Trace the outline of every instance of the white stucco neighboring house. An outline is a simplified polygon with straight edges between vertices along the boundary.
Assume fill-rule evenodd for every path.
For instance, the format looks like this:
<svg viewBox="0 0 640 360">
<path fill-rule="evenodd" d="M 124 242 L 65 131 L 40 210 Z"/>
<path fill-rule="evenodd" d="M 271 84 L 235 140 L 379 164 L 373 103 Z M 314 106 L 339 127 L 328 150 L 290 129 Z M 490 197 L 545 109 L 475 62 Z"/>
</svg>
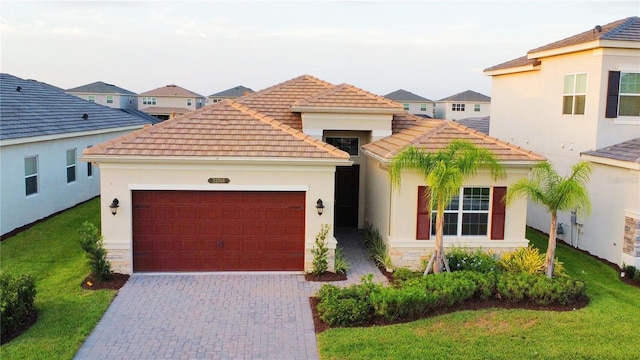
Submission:
<svg viewBox="0 0 640 360">
<path fill-rule="evenodd" d="M 402 190 L 391 189 L 386 167 L 391 156 L 411 144 L 434 150 L 444 147 L 454 138 L 465 138 L 494 152 L 507 167 L 507 177 L 495 183 L 483 171 L 466 183 L 459 199 L 473 199 L 474 213 L 461 212 L 455 228 L 465 228 L 444 238 L 448 247 L 457 244 L 499 251 L 527 245 L 525 237 L 526 201 L 519 201 L 506 208 L 501 201 L 505 190 L 512 182 L 527 176 L 530 167 L 542 157 L 450 121 L 427 120 L 404 111 L 402 105 L 348 84 L 334 85 L 307 74 L 233 100 L 225 100 L 85 150 L 81 159 L 99 164 L 102 196 L 101 213 L 104 239 L 114 270 L 125 273 L 155 271 L 308 271 L 312 269 L 314 239 L 323 224 L 330 224 L 330 270 L 333 265 L 333 250 L 341 241 L 334 236 L 336 227 L 362 228 L 369 225 L 379 228 L 398 266 L 420 267 L 421 257 L 428 257 L 434 242 L 428 240 L 431 217 L 421 204 L 424 181 L 414 174 L 404 173 Z M 113 215 L 110 206 L 116 199 L 119 206 Z"/>
<path fill-rule="evenodd" d="M 115 85 L 100 81 L 65 90 L 66 93 L 76 96 L 91 102 L 113 108 L 124 109 L 138 109 L 137 95 L 133 92 L 119 87 Z"/>
<path fill-rule="evenodd" d="M 4 73 L 0 77 L 0 198 L 0 235 L 7 236 L 24 226 L 99 195 L 100 188 L 98 168 L 89 163 L 82 163 L 77 160 L 84 149 L 138 129 L 150 122 L 134 115 L 86 101 L 66 93 L 61 89 L 33 80 L 26 80 Z"/>
<path fill-rule="evenodd" d="M 594 172 L 589 188 L 594 210 L 590 217 L 574 217 L 570 212 L 558 214 L 563 233 L 558 237 L 577 247 L 619 265 L 623 263 L 640 265 L 640 259 L 625 243 L 625 219 L 630 218 L 637 223 L 640 210 L 637 178 L 633 161 L 607 158 L 601 155 L 609 148 L 640 137 L 640 18 L 634 16 L 603 25 L 590 26 L 584 32 L 528 51 L 525 56 L 485 69 L 484 73 L 492 77 L 492 101 L 490 134 L 512 143 L 527 147 L 547 157 L 561 174 L 568 174 L 571 165 L 583 159 L 594 163 Z M 527 223 L 536 228 L 548 233 L 549 215 L 539 206 L 529 204 Z"/>
<path fill-rule="evenodd" d="M 386 98 L 394 101 L 403 105 L 403 109 L 411 114 L 418 115 L 423 117 L 432 118 L 435 116 L 435 103 L 431 100 L 402 89 L 400 89 L 382 96 Z"/>
<path fill-rule="evenodd" d="M 482 94 L 471 90 L 467 90 L 436 101 L 435 108 L 435 117 L 440 119 L 457 120 L 468 118 L 489 116 L 491 111 L 491 97 Z"/>
<path fill-rule="evenodd" d="M 139 109 L 144 112 L 161 120 L 166 120 L 173 116 L 181 115 L 200 108 L 205 105 L 205 97 L 194 92 L 173 84 L 169 84 L 161 87 L 138 94 L 137 100 Z"/>
</svg>

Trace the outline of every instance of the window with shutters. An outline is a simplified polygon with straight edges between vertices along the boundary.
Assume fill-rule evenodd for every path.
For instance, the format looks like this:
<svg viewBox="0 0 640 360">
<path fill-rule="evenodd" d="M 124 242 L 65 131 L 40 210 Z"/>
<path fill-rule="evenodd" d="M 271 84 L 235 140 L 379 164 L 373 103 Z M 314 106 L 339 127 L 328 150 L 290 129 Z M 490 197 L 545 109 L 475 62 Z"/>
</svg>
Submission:
<svg viewBox="0 0 640 360">
<path fill-rule="evenodd" d="M 628 117 L 640 117 L 640 73 L 614 71 L 610 71 L 609 75 L 607 93 L 607 101 L 605 115 L 607 118 Z"/>
<path fill-rule="evenodd" d="M 445 208 L 444 219 L 443 236 L 489 236 L 492 240 L 504 239 L 505 206 L 502 200 L 506 192 L 506 187 L 496 187 L 492 189 L 488 187 L 463 187 Z M 418 190 L 417 231 L 416 240 L 426 240 L 435 235 L 436 210 L 429 209 L 429 198 L 428 187 L 420 186 Z M 488 233 L 491 227 L 491 234 Z"/>
</svg>

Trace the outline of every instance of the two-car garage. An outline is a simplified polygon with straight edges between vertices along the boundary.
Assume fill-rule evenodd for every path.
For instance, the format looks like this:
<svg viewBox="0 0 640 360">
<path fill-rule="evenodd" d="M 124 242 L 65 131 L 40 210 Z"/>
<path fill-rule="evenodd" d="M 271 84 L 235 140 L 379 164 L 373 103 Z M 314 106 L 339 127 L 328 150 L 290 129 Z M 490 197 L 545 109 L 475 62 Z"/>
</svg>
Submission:
<svg viewBox="0 0 640 360">
<path fill-rule="evenodd" d="M 133 232 L 133 270 L 137 272 L 170 271 L 302 271 L 304 267 L 305 237 L 305 191 L 147 191 L 137 190 L 132 192 Z"/>
</svg>

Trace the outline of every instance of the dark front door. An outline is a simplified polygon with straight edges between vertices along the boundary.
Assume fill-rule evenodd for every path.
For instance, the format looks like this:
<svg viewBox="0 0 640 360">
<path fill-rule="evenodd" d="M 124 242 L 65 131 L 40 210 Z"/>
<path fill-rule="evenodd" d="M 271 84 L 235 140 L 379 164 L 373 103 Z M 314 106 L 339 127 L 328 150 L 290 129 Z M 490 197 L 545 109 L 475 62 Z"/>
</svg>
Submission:
<svg viewBox="0 0 640 360">
<path fill-rule="evenodd" d="M 335 186 L 335 227 L 358 227 L 358 221 L 359 186 L 359 164 L 350 166 L 336 167 Z"/>
</svg>

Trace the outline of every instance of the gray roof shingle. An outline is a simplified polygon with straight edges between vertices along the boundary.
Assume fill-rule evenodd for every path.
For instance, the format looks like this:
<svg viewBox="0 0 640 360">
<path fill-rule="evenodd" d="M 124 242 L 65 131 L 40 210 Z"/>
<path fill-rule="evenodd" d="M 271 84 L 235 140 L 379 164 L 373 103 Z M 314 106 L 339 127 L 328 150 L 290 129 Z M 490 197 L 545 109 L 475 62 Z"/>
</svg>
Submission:
<svg viewBox="0 0 640 360">
<path fill-rule="evenodd" d="M 54 135 L 77 132 L 103 130 L 131 126 L 142 126 L 151 122 L 140 117 L 128 114 L 122 111 L 90 102 L 64 92 L 53 86 L 33 80 L 25 80 L 6 73 L 0 73 L 0 140 L 16 139 L 47 135 Z M 83 119 L 83 114 L 88 114 L 87 120 Z"/>
<path fill-rule="evenodd" d="M 489 135 L 490 125 L 490 116 L 484 117 L 473 117 L 457 120 L 455 121 L 462 125 L 472 129 L 483 133 Z"/>
<path fill-rule="evenodd" d="M 251 89 L 240 85 L 230 89 L 228 89 L 208 96 L 211 97 L 236 98 L 244 95 L 255 92 Z"/>
<path fill-rule="evenodd" d="M 606 158 L 617 160 L 640 163 L 640 137 L 595 150 L 583 152 L 582 154 Z"/>
<path fill-rule="evenodd" d="M 491 102 L 491 97 L 475 92 L 471 90 L 468 90 L 463 92 L 444 98 L 438 101 L 466 101 L 487 102 Z"/>
<path fill-rule="evenodd" d="M 66 90 L 66 92 L 90 93 L 105 94 L 117 94 L 132 95 L 136 95 L 134 92 L 121 88 L 112 84 L 105 83 L 101 81 L 98 81 L 93 83 L 84 85 Z"/>
<path fill-rule="evenodd" d="M 432 101 L 428 99 L 410 92 L 403 89 L 400 89 L 385 95 L 382 95 L 386 98 L 391 100 L 400 102 L 405 101 Z"/>
</svg>

